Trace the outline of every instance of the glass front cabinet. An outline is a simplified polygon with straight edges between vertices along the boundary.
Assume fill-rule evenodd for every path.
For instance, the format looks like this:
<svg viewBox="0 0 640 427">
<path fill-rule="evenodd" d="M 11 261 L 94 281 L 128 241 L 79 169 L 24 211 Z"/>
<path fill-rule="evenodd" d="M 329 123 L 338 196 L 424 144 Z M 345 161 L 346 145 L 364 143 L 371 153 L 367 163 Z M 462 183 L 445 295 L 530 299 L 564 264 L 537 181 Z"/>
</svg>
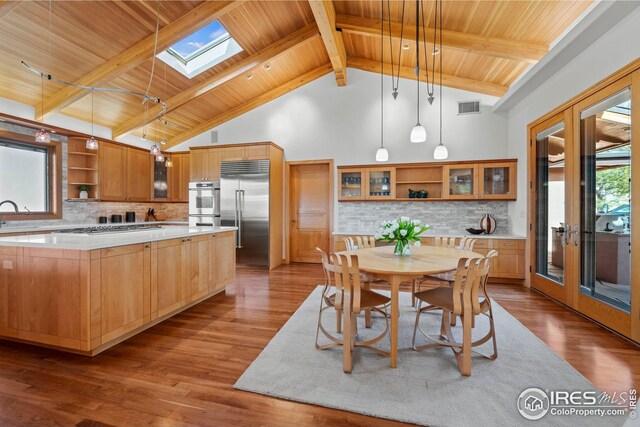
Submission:
<svg viewBox="0 0 640 427">
<path fill-rule="evenodd" d="M 463 199 L 478 198 L 478 166 L 474 164 L 463 165 L 445 165 L 445 175 L 443 197 L 450 199 Z"/>
<path fill-rule="evenodd" d="M 366 198 L 369 200 L 378 200 L 391 199 L 395 198 L 395 168 L 372 168 L 367 170 L 367 187 Z"/>
<path fill-rule="evenodd" d="M 393 199 L 395 196 L 395 168 L 374 168 L 352 169 L 339 169 L 339 200 L 343 201 L 354 200 L 378 200 Z"/>
<path fill-rule="evenodd" d="M 365 169 L 339 169 L 339 176 L 338 178 L 340 187 L 339 192 L 339 200 L 363 200 L 365 196 L 365 191 L 366 183 L 364 179 L 365 177 Z"/>
<path fill-rule="evenodd" d="M 478 196 L 482 199 L 499 199 L 503 200 L 507 199 L 512 200 L 516 199 L 516 162 L 506 162 L 504 163 L 487 163 L 478 165 Z"/>
</svg>

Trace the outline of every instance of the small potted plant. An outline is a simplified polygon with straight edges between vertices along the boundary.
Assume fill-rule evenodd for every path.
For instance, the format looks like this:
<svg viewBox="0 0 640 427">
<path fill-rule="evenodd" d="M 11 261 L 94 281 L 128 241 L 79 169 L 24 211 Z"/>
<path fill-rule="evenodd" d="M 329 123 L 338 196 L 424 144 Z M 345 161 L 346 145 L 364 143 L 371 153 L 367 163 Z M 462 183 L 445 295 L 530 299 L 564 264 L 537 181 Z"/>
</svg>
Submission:
<svg viewBox="0 0 640 427">
<path fill-rule="evenodd" d="M 86 185 L 81 185 L 77 188 L 79 188 L 79 198 L 82 199 L 88 199 L 89 195 L 88 194 L 89 187 Z"/>
<path fill-rule="evenodd" d="M 429 229 L 429 225 L 424 224 L 419 220 L 413 220 L 408 217 L 400 217 L 402 218 L 381 222 L 379 230 L 375 233 L 374 237 L 379 241 L 386 241 L 390 243 L 395 243 L 394 254 L 400 256 L 407 256 L 411 255 L 411 245 L 421 246 L 420 235 Z"/>
</svg>

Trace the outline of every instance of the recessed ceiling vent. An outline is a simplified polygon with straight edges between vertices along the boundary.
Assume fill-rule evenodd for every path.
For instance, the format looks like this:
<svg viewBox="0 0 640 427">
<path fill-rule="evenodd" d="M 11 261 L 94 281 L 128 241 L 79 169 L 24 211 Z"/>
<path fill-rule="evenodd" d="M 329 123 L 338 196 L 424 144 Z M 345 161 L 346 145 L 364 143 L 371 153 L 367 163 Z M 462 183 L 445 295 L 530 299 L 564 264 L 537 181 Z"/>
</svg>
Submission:
<svg viewBox="0 0 640 427">
<path fill-rule="evenodd" d="M 473 114 L 481 113 L 480 112 L 480 101 L 468 101 L 466 102 L 458 102 L 458 115 Z"/>
</svg>

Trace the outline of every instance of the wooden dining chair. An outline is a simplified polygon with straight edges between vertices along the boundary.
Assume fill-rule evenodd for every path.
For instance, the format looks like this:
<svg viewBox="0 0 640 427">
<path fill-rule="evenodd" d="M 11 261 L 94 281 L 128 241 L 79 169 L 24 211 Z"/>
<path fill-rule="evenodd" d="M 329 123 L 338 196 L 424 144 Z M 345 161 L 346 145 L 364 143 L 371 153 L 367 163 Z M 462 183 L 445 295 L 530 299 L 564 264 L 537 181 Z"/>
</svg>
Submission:
<svg viewBox="0 0 640 427">
<path fill-rule="evenodd" d="M 415 297 L 413 296 L 416 292 L 420 292 L 422 284 L 426 283 L 438 286 L 446 285 L 447 286 L 451 286 L 454 280 L 454 272 L 447 272 L 426 276 L 421 279 L 416 279 L 413 281 L 412 292 L 412 307 L 415 307 Z M 454 248 L 469 251 L 473 251 L 477 239 L 462 237 L 459 242 L 456 242 L 456 238 L 436 237 L 436 244 L 440 238 L 440 245 L 441 246 Z"/>
<path fill-rule="evenodd" d="M 353 362 L 353 353 L 356 347 L 364 347 L 380 355 L 388 356 L 388 352 L 383 351 L 372 346 L 384 338 L 387 334 L 389 326 L 387 312 L 390 302 L 390 298 L 375 292 L 362 288 L 357 255 L 343 255 L 333 254 L 329 257 L 322 249 L 317 248 L 321 253 L 323 260 L 323 267 L 327 282 L 322 295 L 315 344 L 316 348 L 321 350 L 343 345 L 343 370 L 347 373 L 351 373 Z M 385 328 L 382 333 L 371 339 L 364 341 L 357 341 L 357 315 L 366 309 L 370 309 L 382 314 L 385 320 Z M 342 320 L 342 337 L 333 336 L 322 324 L 322 313 L 329 308 L 334 308 L 336 312 L 336 321 Z M 332 342 L 325 345 L 318 345 L 318 339 L 320 331 Z M 336 290 L 330 294 L 332 288 Z M 326 293 L 325 289 L 330 289 Z"/>
<path fill-rule="evenodd" d="M 486 285 L 492 260 L 496 256 L 492 254 L 488 257 L 468 259 L 464 258 L 459 261 L 455 276 L 455 280 L 452 288 L 441 287 L 416 293 L 416 297 L 427 305 L 418 310 L 414 327 L 412 346 L 416 351 L 439 347 L 448 347 L 452 349 L 461 373 L 466 376 L 471 375 L 471 359 L 473 348 L 483 344 L 491 339 L 493 346 L 493 355 L 482 355 L 494 361 L 498 356 L 496 339 L 494 319 L 491 301 L 486 290 Z M 440 336 L 432 336 L 423 331 L 420 325 L 420 317 L 423 312 L 442 309 Z M 475 317 L 482 315 L 489 317 L 489 330 L 487 334 L 475 341 L 472 340 L 472 330 L 475 326 Z M 462 342 L 457 342 L 453 336 L 451 323 L 453 317 L 460 317 L 462 321 Z M 416 346 L 416 336 L 418 332 L 434 343 L 420 346 Z"/>
<path fill-rule="evenodd" d="M 376 239 L 372 236 L 348 236 L 342 238 L 348 251 L 357 251 L 358 249 L 375 248 L 376 246 Z M 370 290 L 372 285 L 373 284 L 384 285 L 388 285 L 388 281 L 380 280 L 374 275 L 364 272 L 360 272 L 360 279 L 365 289 Z M 367 309 L 365 312 L 365 327 L 370 328 L 372 324 L 371 315 L 371 310 Z"/>
</svg>

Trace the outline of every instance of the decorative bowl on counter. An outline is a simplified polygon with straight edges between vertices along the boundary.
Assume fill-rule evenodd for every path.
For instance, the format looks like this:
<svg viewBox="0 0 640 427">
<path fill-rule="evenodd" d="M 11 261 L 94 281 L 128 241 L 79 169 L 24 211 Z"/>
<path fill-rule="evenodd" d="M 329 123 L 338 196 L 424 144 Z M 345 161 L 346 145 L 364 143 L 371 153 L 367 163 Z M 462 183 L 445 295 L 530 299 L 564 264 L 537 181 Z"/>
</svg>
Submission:
<svg viewBox="0 0 640 427">
<path fill-rule="evenodd" d="M 482 234 L 485 232 L 483 229 L 469 228 L 468 228 L 465 230 L 471 234 L 477 235 Z"/>
</svg>

